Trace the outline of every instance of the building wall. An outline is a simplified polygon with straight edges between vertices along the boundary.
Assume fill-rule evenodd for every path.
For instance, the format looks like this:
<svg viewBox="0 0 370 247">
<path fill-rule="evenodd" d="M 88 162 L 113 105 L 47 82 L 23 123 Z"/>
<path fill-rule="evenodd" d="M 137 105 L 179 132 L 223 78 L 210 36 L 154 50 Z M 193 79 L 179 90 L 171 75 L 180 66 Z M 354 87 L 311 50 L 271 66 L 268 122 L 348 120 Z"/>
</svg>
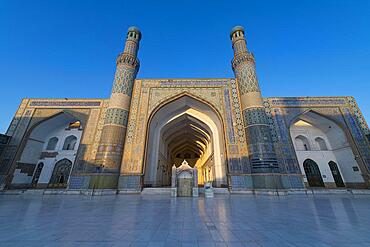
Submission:
<svg viewBox="0 0 370 247">
<path fill-rule="evenodd" d="M 347 183 L 363 183 L 364 181 L 359 171 L 354 171 L 353 167 L 358 167 L 355 157 L 348 142 L 347 142 L 339 129 L 334 130 L 330 135 L 311 125 L 301 126 L 292 125 L 291 130 L 291 136 L 293 140 L 302 174 L 305 174 L 303 164 L 306 159 L 311 159 L 317 163 L 319 167 L 324 183 L 328 183 L 327 187 L 333 187 L 335 182 L 328 164 L 331 160 L 337 164 L 344 182 Z M 296 139 L 297 136 L 302 136 L 308 139 L 310 150 L 305 150 L 298 146 Z M 324 139 L 327 146 L 328 150 L 321 150 L 319 144 L 314 140 L 318 137 Z M 306 175 L 303 180 L 307 182 Z M 331 134 L 331 138 L 327 138 L 330 136 Z"/>
<path fill-rule="evenodd" d="M 229 187 L 237 189 L 253 189 L 253 184 L 246 178 L 250 173 L 246 143 L 244 133 L 240 129 L 243 120 L 240 114 L 240 103 L 236 84 L 234 79 L 195 79 L 159 80 L 136 80 L 131 104 L 125 148 L 121 170 L 124 175 L 135 174 L 125 181 L 133 186 L 139 185 L 142 174 L 142 167 L 145 155 L 146 130 L 150 114 L 162 103 L 183 94 L 191 95 L 211 103 L 222 117 L 224 131 Z M 319 155 L 313 151 L 309 154 L 302 152 L 295 152 L 293 143 L 289 132 L 292 123 L 301 115 L 308 111 L 313 111 L 335 122 L 344 130 L 348 143 L 348 147 L 338 148 L 325 155 L 326 159 L 316 163 L 322 163 L 322 169 L 328 183 L 334 181 L 326 165 L 328 160 L 332 159 L 340 166 L 341 161 L 348 164 L 344 167 L 339 167 L 345 181 L 349 183 L 356 183 L 364 179 L 363 186 L 368 186 L 369 182 L 370 160 L 369 143 L 366 136 L 369 132 L 367 125 L 356 103 L 352 97 L 308 97 L 286 98 L 264 98 L 264 103 L 281 169 L 281 175 L 285 178 L 284 182 L 291 188 L 302 188 L 303 174 L 302 161 L 305 157 Z M 94 161 L 104 121 L 105 111 L 108 101 L 96 99 L 75 99 L 71 100 L 51 99 L 24 99 L 21 104 L 7 132 L 12 139 L 0 159 L 0 181 L 3 185 L 7 178 L 17 175 L 13 182 L 30 182 L 29 176 L 22 178 L 16 168 L 16 161 L 29 161 L 36 166 L 39 159 L 33 156 L 31 149 L 40 149 L 40 144 L 33 145 L 26 153 L 21 154 L 25 148 L 29 131 L 40 122 L 61 112 L 67 112 L 82 121 L 83 130 L 76 156 L 69 184 L 69 189 L 84 189 L 94 187 L 98 176 L 104 176 L 99 173 L 99 165 Z M 39 183 L 46 183 L 49 178 L 53 165 L 61 156 L 52 158 L 44 158 L 45 170 L 41 175 Z M 354 162 L 358 164 L 359 172 L 353 172 Z"/>
<path fill-rule="evenodd" d="M 303 157 L 313 156 L 318 154 L 313 154 L 308 155 L 304 152 L 295 152 L 293 141 L 290 135 L 290 131 L 291 127 L 299 118 L 303 117 L 311 112 L 327 120 L 332 122 L 341 129 L 340 135 L 345 137 L 347 143 L 336 142 L 336 140 L 343 140 L 343 138 L 330 138 L 333 151 L 325 159 L 334 158 L 340 163 L 345 163 L 346 165 L 339 168 L 347 181 L 349 187 L 365 188 L 370 188 L 370 152 L 369 143 L 366 138 L 369 129 L 353 97 L 281 97 L 277 98 L 265 98 L 265 107 L 271 118 L 271 126 L 273 129 L 273 137 L 280 163 L 286 164 L 283 167 L 287 173 L 299 173 L 304 174 L 302 167 L 302 163 Z M 353 171 L 353 167 L 357 164 L 359 171 Z M 310 119 L 319 124 L 321 120 Z M 332 180 L 332 176 L 329 174 L 326 179 Z M 334 136 L 339 132 L 333 131 Z M 353 185 L 351 181 L 357 181 Z M 330 136 L 329 132 L 324 134 Z M 360 183 L 361 177 L 364 181 Z M 319 162 L 324 164 L 324 161 Z"/>
<path fill-rule="evenodd" d="M 13 179 L 13 174 L 17 166 L 17 162 L 26 157 L 32 157 L 29 155 L 22 155 L 25 148 L 28 153 L 35 147 L 31 147 L 31 150 L 25 147 L 33 129 L 44 121 L 59 114 L 64 113 L 73 118 L 80 120 L 83 128 L 80 144 L 75 157 L 75 164 L 73 168 L 72 174 L 82 174 L 91 170 L 95 171 L 94 166 L 95 154 L 100 137 L 102 121 L 104 121 L 104 114 L 107 100 L 97 99 L 24 99 L 16 113 L 6 134 L 12 138 L 4 153 L 0 158 L 0 188 L 8 186 Z M 31 160 L 35 167 L 40 155 L 35 155 Z M 37 152 L 41 153 L 40 145 L 38 145 Z"/>
<path fill-rule="evenodd" d="M 41 184 L 48 184 L 52 175 L 55 164 L 59 161 L 65 158 L 69 160 L 74 164 L 77 152 L 80 142 L 82 134 L 82 129 L 74 129 L 68 130 L 62 129 L 50 134 L 46 140 L 48 140 L 52 137 L 57 137 L 59 140 L 56 148 L 54 151 L 58 153 L 55 157 L 49 158 L 45 158 L 38 160 L 38 164 L 42 162 L 44 165 L 38 183 Z M 77 136 L 77 141 L 74 150 L 63 150 L 63 145 L 66 138 L 71 135 Z M 49 150 L 46 150 L 47 143 L 44 144 L 43 151 L 45 152 Z"/>
</svg>

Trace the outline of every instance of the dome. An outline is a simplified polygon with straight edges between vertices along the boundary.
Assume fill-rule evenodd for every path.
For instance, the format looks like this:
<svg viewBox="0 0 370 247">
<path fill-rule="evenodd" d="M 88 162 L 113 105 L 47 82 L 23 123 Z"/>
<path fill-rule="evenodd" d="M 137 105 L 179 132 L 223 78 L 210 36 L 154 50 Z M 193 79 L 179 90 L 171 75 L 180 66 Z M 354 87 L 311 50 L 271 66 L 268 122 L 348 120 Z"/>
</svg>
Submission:
<svg viewBox="0 0 370 247">
<path fill-rule="evenodd" d="M 243 32 L 244 35 L 244 28 L 241 26 L 236 26 L 231 30 L 230 34 L 230 38 L 232 38 L 232 36 L 235 32 L 239 31 Z"/>
<path fill-rule="evenodd" d="M 139 34 L 139 39 L 141 39 L 141 31 L 139 30 L 140 29 L 134 26 L 132 26 L 128 28 L 128 32 L 135 32 Z"/>
</svg>

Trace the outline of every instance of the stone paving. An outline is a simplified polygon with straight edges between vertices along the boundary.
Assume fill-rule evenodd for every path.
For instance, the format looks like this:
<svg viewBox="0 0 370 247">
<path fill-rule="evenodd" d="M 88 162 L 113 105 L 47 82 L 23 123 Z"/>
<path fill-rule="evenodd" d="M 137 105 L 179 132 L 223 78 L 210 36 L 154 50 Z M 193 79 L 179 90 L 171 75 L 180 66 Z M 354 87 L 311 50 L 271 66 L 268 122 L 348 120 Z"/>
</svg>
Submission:
<svg viewBox="0 0 370 247">
<path fill-rule="evenodd" d="M 248 195 L 217 196 L 214 198 L 171 198 L 167 196 L 150 196 L 130 195 L 108 196 L 80 196 L 66 195 L 62 196 L 14 195 L 0 195 L 0 246 L 172 246 L 322 246 L 370 246 L 370 195 L 323 195 L 307 196 L 303 195 L 275 196 L 256 196 Z"/>
</svg>

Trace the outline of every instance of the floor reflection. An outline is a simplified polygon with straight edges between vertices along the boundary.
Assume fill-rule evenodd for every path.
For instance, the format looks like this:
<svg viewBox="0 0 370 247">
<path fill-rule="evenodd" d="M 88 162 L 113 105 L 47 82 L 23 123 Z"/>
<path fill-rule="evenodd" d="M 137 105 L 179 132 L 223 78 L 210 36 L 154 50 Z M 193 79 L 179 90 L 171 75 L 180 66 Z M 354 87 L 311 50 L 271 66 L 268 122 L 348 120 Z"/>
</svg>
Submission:
<svg viewBox="0 0 370 247">
<path fill-rule="evenodd" d="M 282 197 L 264 196 L 217 196 L 213 198 L 172 198 L 165 196 L 151 196 L 129 195 L 93 197 L 67 196 L 20 196 L 0 195 L 0 246 L 150 246 L 342 246 L 370 246 L 370 207 L 370 196 L 330 195 L 308 196 L 286 196 Z"/>
</svg>

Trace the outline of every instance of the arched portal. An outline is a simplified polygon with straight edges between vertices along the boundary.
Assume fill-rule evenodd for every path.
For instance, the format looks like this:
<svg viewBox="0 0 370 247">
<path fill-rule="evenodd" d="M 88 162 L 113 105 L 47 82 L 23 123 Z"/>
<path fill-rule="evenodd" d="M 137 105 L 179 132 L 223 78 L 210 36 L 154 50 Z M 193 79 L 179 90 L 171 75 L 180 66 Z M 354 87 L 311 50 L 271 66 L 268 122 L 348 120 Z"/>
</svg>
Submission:
<svg viewBox="0 0 370 247">
<path fill-rule="evenodd" d="M 70 173 L 72 167 L 72 163 L 70 160 L 66 159 L 62 159 L 56 163 L 53 171 L 52 176 L 49 183 L 49 187 L 67 187 L 67 183 Z"/>
<path fill-rule="evenodd" d="M 16 188 L 25 188 L 29 187 L 44 188 L 48 187 L 49 182 L 56 164 L 56 161 L 66 159 L 70 160 L 73 164 L 76 158 L 77 151 L 81 138 L 83 130 L 79 120 L 73 115 L 67 112 L 60 112 L 42 120 L 30 128 L 25 137 L 19 149 L 16 159 L 16 164 L 11 184 L 10 186 Z M 77 122 L 79 126 L 75 126 Z"/>
<path fill-rule="evenodd" d="M 343 180 L 341 176 L 340 171 L 337 165 L 334 161 L 329 161 L 328 165 L 329 165 L 331 171 L 335 182 L 337 187 L 345 187 L 343 181 Z"/>
<path fill-rule="evenodd" d="M 307 159 L 314 160 L 318 167 L 322 175 L 322 179 L 326 188 L 333 188 L 346 186 L 351 187 L 362 186 L 364 180 L 359 170 L 359 165 L 356 160 L 353 150 L 345 131 L 341 126 L 331 119 L 313 111 L 307 111 L 296 118 L 292 123 L 290 127 L 290 133 L 302 172 L 306 169 L 302 165 Z M 304 180 L 310 184 L 307 176 Z M 334 162 L 336 167 L 330 162 Z"/>
<path fill-rule="evenodd" d="M 223 125 L 218 113 L 207 103 L 201 101 L 190 96 L 184 95 L 162 106 L 151 116 L 147 138 L 147 148 L 145 164 L 144 186 L 151 187 L 171 186 L 171 169 L 174 164 L 178 167 L 185 158 L 189 165 L 198 169 L 198 185 L 211 180 L 216 187 L 227 186 L 226 172 L 225 149 Z"/>
<path fill-rule="evenodd" d="M 317 164 L 313 160 L 309 159 L 308 159 L 304 161 L 303 165 L 304 169 L 307 179 L 308 183 L 310 187 L 325 187 L 322 178 L 321 173 Z"/>
</svg>

